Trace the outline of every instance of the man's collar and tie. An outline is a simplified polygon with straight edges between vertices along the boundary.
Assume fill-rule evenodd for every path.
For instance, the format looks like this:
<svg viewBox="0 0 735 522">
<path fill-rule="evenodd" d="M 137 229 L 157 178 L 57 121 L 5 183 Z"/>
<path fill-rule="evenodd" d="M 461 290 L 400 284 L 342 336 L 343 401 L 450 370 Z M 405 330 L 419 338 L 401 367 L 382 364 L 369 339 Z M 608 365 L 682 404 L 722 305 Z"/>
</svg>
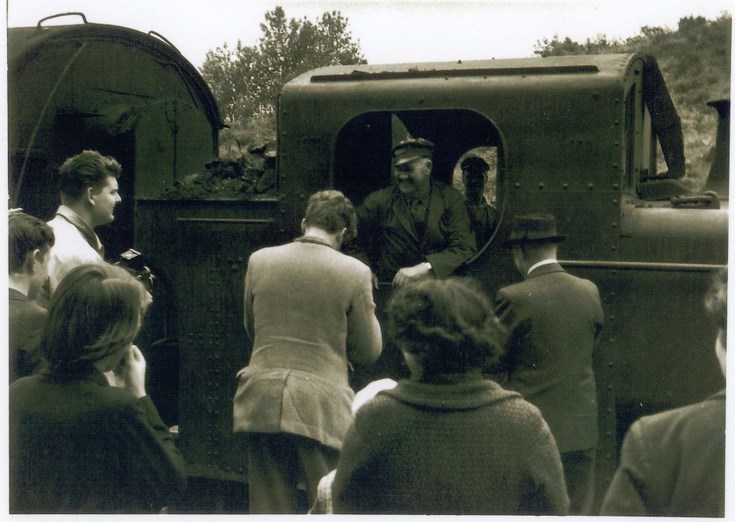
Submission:
<svg viewBox="0 0 735 522">
<path fill-rule="evenodd" d="M 430 181 L 425 190 L 412 196 L 403 195 L 408 210 L 415 229 L 419 238 L 423 237 L 428 218 L 432 189 L 432 185 Z"/>
</svg>

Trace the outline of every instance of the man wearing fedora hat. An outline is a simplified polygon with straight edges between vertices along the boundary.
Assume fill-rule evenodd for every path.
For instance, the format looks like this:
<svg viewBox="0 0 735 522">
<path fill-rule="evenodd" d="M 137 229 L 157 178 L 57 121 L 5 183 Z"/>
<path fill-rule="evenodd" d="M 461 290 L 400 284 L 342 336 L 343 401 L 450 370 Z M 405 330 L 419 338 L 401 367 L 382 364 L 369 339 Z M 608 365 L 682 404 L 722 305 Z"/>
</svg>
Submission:
<svg viewBox="0 0 735 522">
<path fill-rule="evenodd" d="M 592 353 L 603 324 L 603 315 L 597 286 L 590 281 L 567 274 L 556 260 L 558 243 L 566 238 L 558 234 L 554 217 L 548 214 L 531 214 L 514 217 L 511 235 L 504 245 L 513 249 L 514 261 L 524 280 L 501 289 L 497 295 L 495 312 L 508 329 L 505 352 L 493 373 L 498 373 L 504 387 L 519 392 L 527 400 L 538 407 L 554 435 L 562 460 L 570 501 L 570 514 L 589 514 L 594 500 L 594 478 L 595 450 L 598 436 L 597 419 L 596 386 L 592 365 Z"/>
<path fill-rule="evenodd" d="M 391 281 L 396 287 L 419 278 L 431 275 L 441 278 L 449 276 L 460 266 L 474 255 L 476 248 L 474 236 L 470 227 L 467 209 L 462 194 L 454 188 L 431 178 L 434 143 L 422 138 L 401 141 L 392 150 L 393 184 L 368 195 L 357 210 L 359 230 L 358 239 L 364 240 L 362 245 L 370 259 L 374 271 L 381 281 Z"/>
</svg>

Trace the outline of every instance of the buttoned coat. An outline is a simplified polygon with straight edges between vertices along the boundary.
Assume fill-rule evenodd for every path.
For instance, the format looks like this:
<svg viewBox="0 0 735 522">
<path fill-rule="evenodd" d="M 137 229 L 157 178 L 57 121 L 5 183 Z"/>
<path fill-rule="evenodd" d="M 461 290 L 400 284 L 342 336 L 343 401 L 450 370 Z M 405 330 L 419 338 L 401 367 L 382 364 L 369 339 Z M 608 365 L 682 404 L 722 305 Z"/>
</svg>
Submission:
<svg viewBox="0 0 735 522">
<path fill-rule="evenodd" d="M 391 281 L 400 268 L 413 266 L 422 262 L 429 262 L 435 275 L 440 278 L 447 277 L 476 253 L 476 245 L 463 195 L 454 188 L 431 178 L 431 193 L 424 236 L 419 237 L 404 197 L 396 186 L 392 185 L 369 194 L 357 210 L 359 231 L 358 238 L 380 280 Z"/>
<path fill-rule="evenodd" d="M 506 388 L 517 391 L 527 400 L 539 408 L 553 433 L 561 453 L 594 448 L 598 439 L 596 387 L 592 364 L 593 350 L 603 324 L 603 317 L 598 290 L 593 282 L 567 274 L 558 263 L 539 266 L 524 281 L 502 288 L 497 295 L 495 312 L 508 330 L 505 352 L 497 370 L 507 376 Z"/>
<path fill-rule="evenodd" d="M 173 501 L 186 486 L 186 473 L 184 461 L 168 429 L 162 422 L 149 397 L 135 398 L 128 390 L 109 386 L 103 374 L 93 369 L 90 374 L 72 379 L 56 380 L 44 373 L 18 379 L 10 387 L 9 397 L 10 469 L 10 510 L 15 513 L 121 513 L 156 512 Z"/>
<path fill-rule="evenodd" d="M 250 257 L 245 280 L 244 305 L 245 329 L 253 340 L 253 349 L 248 366 L 238 373 L 239 385 L 234 401 L 234 428 L 236 432 L 290 433 L 314 439 L 329 447 L 340 449 L 344 435 L 352 419 L 351 404 L 354 394 L 348 383 L 348 357 L 353 355 L 359 358 L 371 353 L 378 357 L 382 343 L 380 326 L 375 316 L 370 269 L 360 261 L 337 251 L 323 243 L 303 238 L 292 243 L 259 250 Z"/>
<path fill-rule="evenodd" d="M 699 403 L 641 418 L 633 423 L 625 437 L 621 452 L 620 464 L 611 483 L 602 506 L 602 515 L 648 515 L 678 517 L 723 517 L 725 501 L 725 432 L 726 402 L 725 389 Z"/>
</svg>

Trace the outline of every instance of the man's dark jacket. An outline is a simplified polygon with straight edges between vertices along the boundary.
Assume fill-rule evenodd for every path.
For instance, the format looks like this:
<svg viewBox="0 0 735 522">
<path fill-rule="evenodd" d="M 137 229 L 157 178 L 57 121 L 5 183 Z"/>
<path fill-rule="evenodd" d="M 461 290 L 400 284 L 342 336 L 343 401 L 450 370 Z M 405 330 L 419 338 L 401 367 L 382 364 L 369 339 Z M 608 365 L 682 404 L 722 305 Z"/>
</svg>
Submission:
<svg viewBox="0 0 735 522">
<path fill-rule="evenodd" d="M 43 362 L 43 357 L 40 352 L 40 343 L 48 311 L 30 300 L 27 296 L 16 290 L 11 288 L 9 292 L 9 355 L 10 373 L 9 378 L 11 383 L 21 377 L 30 375 L 38 370 Z"/>
<path fill-rule="evenodd" d="M 641 418 L 632 425 L 624 440 L 619 467 L 614 476 L 602 506 L 602 515 L 648 515 L 678 517 L 724 517 L 725 493 L 725 430 L 726 406 L 725 389 L 702 402 Z"/>
<path fill-rule="evenodd" d="M 557 262 L 541 266 L 533 270 L 526 280 L 501 289 L 497 295 L 495 312 L 509 331 L 500 370 L 508 376 L 504 388 L 519 392 L 527 400 L 540 409 L 552 432 L 561 453 L 589 449 L 596 446 L 598 436 L 597 419 L 596 388 L 592 365 L 592 353 L 603 323 L 603 316 L 597 286 L 590 281 L 567 274 Z"/>
<path fill-rule="evenodd" d="M 440 278 L 446 278 L 476 253 L 476 246 L 463 196 L 454 188 L 432 179 L 427 221 L 423 238 L 418 234 L 404 197 L 395 184 L 371 193 L 357 209 L 359 231 L 358 240 L 367 253 L 374 271 L 381 281 L 391 281 L 399 269 L 413 266 L 422 262 L 429 262 L 435 275 Z"/>
</svg>

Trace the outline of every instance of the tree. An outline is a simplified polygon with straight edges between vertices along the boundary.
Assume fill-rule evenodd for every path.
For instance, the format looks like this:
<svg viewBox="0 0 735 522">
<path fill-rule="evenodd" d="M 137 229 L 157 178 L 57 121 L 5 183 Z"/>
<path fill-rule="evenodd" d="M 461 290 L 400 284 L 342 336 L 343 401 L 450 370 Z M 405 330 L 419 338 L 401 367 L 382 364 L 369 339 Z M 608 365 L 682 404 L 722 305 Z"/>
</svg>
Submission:
<svg viewBox="0 0 735 522">
<path fill-rule="evenodd" d="M 348 22 L 338 11 L 326 12 L 314 22 L 305 18 L 288 20 L 281 6 L 265 13 L 265 22 L 260 24 L 262 35 L 254 47 L 243 46 L 239 40 L 233 50 L 226 44 L 208 52 L 200 71 L 215 95 L 226 122 L 231 128 L 230 133 L 251 142 L 266 141 L 275 137 L 275 110 L 278 95 L 285 83 L 308 70 L 321 66 L 366 63 L 359 47 L 359 42 L 355 42 L 347 28 Z"/>
<path fill-rule="evenodd" d="M 701 187 L 708 173 L 713 152 L 717 116 L 714 110 L 706 106 L 707 101 L 729 97 L 730 89 L 731 42 L 732 16 L 724 13 L 713 21 L 699 16 L 684 17 L 679 20 L 677 30 L 646 26 L 642 27 L 639 34 L 622 41 L 609 39 L 603 34 L 579 44 L 568 37 L 562 40 L 555 34 L 551 40 L 545 38 L 537 42 L 533 53 L 542 57 L 569 55 L 609 53 L 639 53 L 655 55 L 682 122 L 686 159 L 687 181 L 695 188 Z"/>
<path fill-rule="evenodd" d="M 551 40 L 544 38 L 543 40 L 537 41 L 534 47 L 534 54 L 538 55 L 542 57 L 555 56 L 611 53 L 620 52 L 620 49 L 624 44 L 618 40 L 608 40 L 606 34 L 599 35 L 594 39 L 588 39 L 582 44 L 574 41 L 567 37 L 561 41 L 556 33 Z"/>
</svg>

